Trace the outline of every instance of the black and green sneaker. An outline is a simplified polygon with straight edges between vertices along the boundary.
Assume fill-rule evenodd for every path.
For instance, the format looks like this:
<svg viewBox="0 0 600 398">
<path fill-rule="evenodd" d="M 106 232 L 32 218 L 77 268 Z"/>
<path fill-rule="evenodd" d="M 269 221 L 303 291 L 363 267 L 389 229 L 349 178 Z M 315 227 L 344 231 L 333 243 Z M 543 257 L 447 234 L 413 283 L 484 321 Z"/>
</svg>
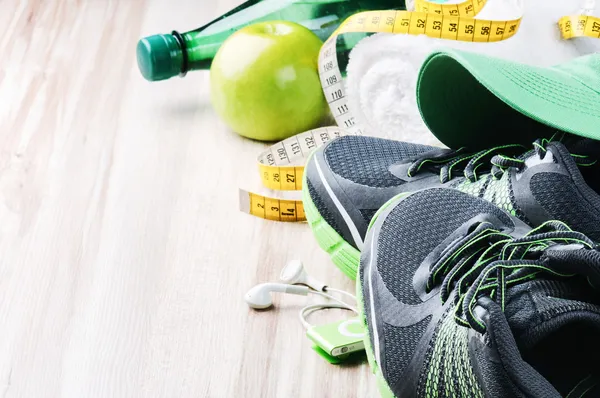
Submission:
<svg viewBox="0 0 600 398">
<path fill-rule="evenodd" d="M 303 198 L 307 219 L 320 246 L 329 253 L 334 263 L 348 276 L 355 278 L 364 238 L 371 218 L 382 205 L 397 194 L 433 187 L 455 188 L 489 201 L 534 227 L 550 219 L 560 220 L 600 241 L 600 175 L 600 167 L 595 163 L 600 154 L 600 142 L 571 138 L 568 147 L 573 156 L 561 142 L 536 141 L 532 150 L 519 145 L 508 145 L 474 153 L 463 150 L 450 150 L 366 136 L 344 136 L 329 143 L 315 152 L 308 162 L 304 173 Z"/>
<path fill-rule="evenodd" d="M 365 240 L 357 283 L 359 307 L 368 335 L 365 341 L 368 358 L 383 397 L 413 398 L 598 397 L 600 392 L 600 290 L 600 248 L 592 239 L 559 221 L 548 221 L 533 230 L 515 216 L 484 200 L 453 189 L 431 188 L 414 193 L 402 194 L 388 202 L 374 217 Z"/>
</svg>

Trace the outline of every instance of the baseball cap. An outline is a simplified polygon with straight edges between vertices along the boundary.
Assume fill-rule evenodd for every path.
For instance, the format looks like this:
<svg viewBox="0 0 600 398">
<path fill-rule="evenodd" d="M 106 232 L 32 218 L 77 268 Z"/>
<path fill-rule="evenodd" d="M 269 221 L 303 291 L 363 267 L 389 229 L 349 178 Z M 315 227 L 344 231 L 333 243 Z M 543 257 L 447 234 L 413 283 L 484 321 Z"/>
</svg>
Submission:
<svg viewBox="0 0 600 398">
<path fill-rule="evenodd" d="M 417 84 L 417 101 L 423 120 L 435 136 L 443 143 L 451 148 L 465 147 L 479 149 L 509 143 L 527 144 L 538 138 L 550 137 L 558 131 L 571 133 L 583 137 L 600 140 L 600 52 L 576 58 L 566 63 L 546 68 L 533 66 L 475 53 L 451 49 L 443 49 L 430 54 L 421 67 Z"/>
</svg>

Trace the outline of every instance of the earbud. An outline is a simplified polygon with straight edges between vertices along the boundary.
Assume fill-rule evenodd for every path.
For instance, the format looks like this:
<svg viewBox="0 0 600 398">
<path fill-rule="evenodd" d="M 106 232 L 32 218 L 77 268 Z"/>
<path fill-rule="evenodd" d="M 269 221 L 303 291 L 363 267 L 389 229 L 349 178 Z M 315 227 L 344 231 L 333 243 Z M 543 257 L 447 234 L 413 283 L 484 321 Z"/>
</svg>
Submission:
<svg viewBox="0 0 600 398">
<path fill-rule="evenodd" d="M 308 275 L 304 267 L 302 262 L 299 260 L 291 260 L 285 267 L 281 272 L 280 276 L 280 280 L 285 283 L 292 285 L 300 284 L 305 285 L 317 291 L 322 291 L 326 288 L 325 284 Z"/>
<path fill-rule="evenodd" d="M 263 283 L 254 287 L 247 292 L 244 298 L 247 303 L 251 308 L 258 309 L 265 309 L 270 307 L 273 303 L 271 297 L 271 292 L 276 292 L 287 293 L 306 296 L 309 292 L 309 288 L 305 286 L 299 286 L 275 283 Z"/>
</svg>

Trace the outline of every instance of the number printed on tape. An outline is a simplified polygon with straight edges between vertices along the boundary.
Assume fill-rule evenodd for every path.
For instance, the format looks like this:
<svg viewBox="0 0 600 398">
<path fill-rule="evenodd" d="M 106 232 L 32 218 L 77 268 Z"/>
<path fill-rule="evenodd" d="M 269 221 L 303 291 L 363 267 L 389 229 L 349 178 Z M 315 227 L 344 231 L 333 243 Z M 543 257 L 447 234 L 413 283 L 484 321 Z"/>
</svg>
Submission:
<svg viewBox="0 0 600 398">
<path fill-rule="evenodd" d="M 274 221 L 291 222 L 299 222 L 306 221 L 306 218 L 302 201 L 298 200 L 287 200 L 268 197 L 240 189 L 240 210 L 245 213 L 261 218 Z"/>
<path fill-rule="evenodd" d="M 263 186 L 271 190 L 284 191 L 301 191 L 304 172 L 304 164 L 311 153 L 328 142 L 348 133 L 338 127 L 324 127 L 305 132 L 289 138 L 268 148 L 259 155 L 258 162 L 259 170 Z M 239 202 L 241 211 L 268 220 L 287 222 L 297 222 L 306 221 L 303 204 L 301 200 L 290 200 L 265 196 L 240 189 Z"/>
<path fill-rule="evenodd" d="M 258 159 L 259 167 L 259 171 L 263 185 L 268 189 L 286 191 L 301 190 L 304 170 L 304 163 L 313 150 L 336 138 L 346 134 L 344 131 L 337 127 L 325 127 L 309 131 L 292 137 L 274 145 L 262 153 Z"/>
<path fill-rule="evenodd" d="M 564 39 L 570 39 L 583 37 L 587 37 L 599 39 L 600 37 L 600 18 L 593 16 L 577 15 L 579 16 L 566 16 L 560 19 L 559 23 L 559 27 L 561 34 Z"/>
</svg>

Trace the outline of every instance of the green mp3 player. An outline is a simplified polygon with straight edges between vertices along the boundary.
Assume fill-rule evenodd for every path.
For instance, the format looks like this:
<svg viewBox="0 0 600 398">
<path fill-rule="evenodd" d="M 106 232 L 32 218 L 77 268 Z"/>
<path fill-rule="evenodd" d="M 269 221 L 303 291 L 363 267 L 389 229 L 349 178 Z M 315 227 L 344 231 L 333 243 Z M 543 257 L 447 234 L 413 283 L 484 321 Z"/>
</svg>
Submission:
<svg viewBox="0 0 600 398">
<path fill-rule="evenodd" d="M 322 350 L 327 354 L 333 357 L 338 357 L 345 356 L 352 353 L 364 350 L 364 343 L 365 331 L 360 319 L 357 317 L 329 324 L 311 327 L 307 332 L 307 336 Z"/>
</svg>

